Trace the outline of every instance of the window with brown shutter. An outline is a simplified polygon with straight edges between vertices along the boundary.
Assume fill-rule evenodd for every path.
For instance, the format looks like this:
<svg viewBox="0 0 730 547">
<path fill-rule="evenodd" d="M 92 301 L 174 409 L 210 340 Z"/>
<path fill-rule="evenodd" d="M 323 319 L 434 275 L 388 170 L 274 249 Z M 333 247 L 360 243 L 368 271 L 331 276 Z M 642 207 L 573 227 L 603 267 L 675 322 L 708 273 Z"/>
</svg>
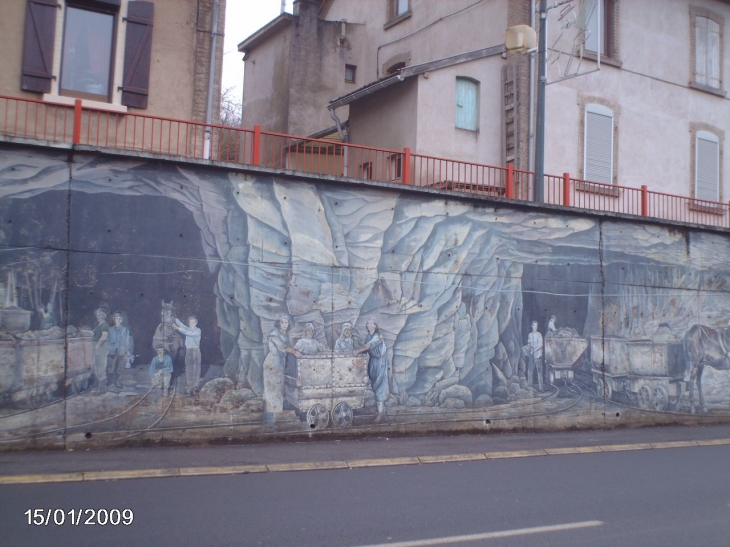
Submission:
<svg viewBox="0 0 730 547">
<path fill-rule="evenodd" d="M 43 93 L 48 93 L 51 89 L 51 81 L 53 77 L 53 59 L 56 17 L 58 6 L 54 0 L 27 0 L 21 86 L 22 90 Z"/>
<path fill-rule="evenodd" d="M 122 104 L 137 108 L 147 108 L 148 104 L 149 86 L 151 59 L 152 33 L 154 14 L 154 6 L 153 2 L 135 1 L 129 3 L 127 22 L 124 68 L 124 76 L 122 90 Z"/>
</svg>

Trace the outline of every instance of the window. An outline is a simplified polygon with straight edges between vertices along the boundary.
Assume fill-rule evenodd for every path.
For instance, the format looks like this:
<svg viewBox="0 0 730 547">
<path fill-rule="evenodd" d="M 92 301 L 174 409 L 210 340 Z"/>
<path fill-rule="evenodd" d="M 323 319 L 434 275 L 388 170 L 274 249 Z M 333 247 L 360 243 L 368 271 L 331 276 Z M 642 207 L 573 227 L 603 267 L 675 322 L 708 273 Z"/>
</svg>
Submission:
<svg viewBox="0 0 730 547">
<path fill-rule="evenodd" d="M 345 82 L 350 83 L 355 83 L 356 66 L 347 64 L 345 66 Z"/>
<path fill-rule="evenodd" d="M 617 57 L 615 45 L 615 9 L 614 0 L 584 0 L 582 6 L 588 12 L 584 15 L 588 17 L 586 41 L 585 42 L 585 49 L 590 52 L 599 53 L 603 56 L 610 57 Z"/>
<path fill-rule="evenodd" d="M 612 110 L 607 107 L 596 104 L 587 104 L 585 108 L 584 147 L 584 159 L 583 178 L 588 181 L 613 184 L 614 136 L 614 115 Z"/>
<path fill-rule="evenodd" d="M 154 2 L 137 0 L 127 2 L 126 16 L 122 18 L 122 0 L 27 0 L 21 86 L 22 90 L 52 95 L 55 102 L 62 99 L 56 95 L 66 96 L 72 103 L 77 98 L 147 109 L 149 89 Z M 123 66 L 115 66 L 114 60 L 118 50 L 123 56 Z M 57 28 L 63 34 L 57 41 Z M 125 32 L 117 32 L 117 27 L 122 28 Z"/>
<path fill-rule="evenodd" d="M 360 165 L 360 178 L 362 179 L 369 180 L 373 178 L 373 162 L 366 162 Z"/>
<path fill-rule="evenodd" d="M 695 189 L 694 198 L 706 200 L 719 201 L 720 195 L 719 188 L 720 160 L 720 142 L 718 137 L 712 133 L 707 131 L 697 131 L 695 139 Z"/>
<path fill-rule="evenodd" d="M 722 54 L 721 49 L 723 20 L 717 17 L 709 17 L 710 13 L 704 10 L 694 10 L 704 15 L 695 14 L 692 21 L 694 57 L 693 83 L 715 90 L 721 89 L 721 80 Z"/>
<path fill-rule="evenodd" d="M 387 0 L 387 13 L 386 22 L 384 26 L 385 29 L 395 25 L 411 16 L 410 5 L 410 0 Z"/>
<path fill-rule="evenodd" d="M 409 0 L 389 0 L 389 9 L 390 13 L 389 19 L 391 20 L 404 15 L 408 13 L 409 9 Z"/>
<path fill-rule="evenodd" d="M 478 131 L 478 99 L 479 83 L 471 78 L 456 77 L 455 126 L 457 128 L 474 131 Z"/>
<path fill-rule="evenodd" d="M 61 72 L 59 94 L 108 102 L 110 97 L 113 63 L 112 57 L 114 48 L 116 20 L 115 14 L 107 12 L 92 10 L 68 4 L 66 10 L 63 33 L 64 37 L 61 56 Z"/>
</svg>

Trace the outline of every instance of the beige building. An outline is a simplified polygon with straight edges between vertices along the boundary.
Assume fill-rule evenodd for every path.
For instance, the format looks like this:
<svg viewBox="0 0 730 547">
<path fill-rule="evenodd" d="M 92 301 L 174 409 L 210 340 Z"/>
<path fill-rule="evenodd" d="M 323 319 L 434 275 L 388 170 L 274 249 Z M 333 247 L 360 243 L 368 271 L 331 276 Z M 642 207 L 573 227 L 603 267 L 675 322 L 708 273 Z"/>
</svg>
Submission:
<svg viewBox="0 0 730 547">
<path fill-rule="evenodd" d="M 520 24 L 535 25 L 531 0 L 368 0 L 298 0 L 293 14 L 283 14 L 240 44 L 239 50 L 245 53 L 244 126 L 261 125 L 265 129 L 307 136 L 331 130 L 336 115 L 344 137 L 353 143 L 392 149 L 410 148 L 413 153 L 500 166 L 513 161 L 517 168 L 530 169 L 534 159 L 536 55 L 502 52 L 506 27 Z M 574 0 L 550 11 L 546 131 L 546 172 L 632 187 L 648 186 L 650 190 L 723 201 L 730 199 L 730 155 L 724 153 L 730 118 L 726 76 L 730 71 L 730 40 L 726 39 L 730 17 L 729 0 Z M 585 28 L 579 37 L 574 28 Z"/>
<path fill-rule="evenodd" d="M 19 97 L 72 105 L 77 98 L 86 106 L 116 112 L 133 112 L 177 119 L 201 121 L 218 120 L 226 0 L 3 0 L 0 4 L 0 34 L 3 38 L 3 54 L 0 60 L 0 95 Z"/>
</svg>

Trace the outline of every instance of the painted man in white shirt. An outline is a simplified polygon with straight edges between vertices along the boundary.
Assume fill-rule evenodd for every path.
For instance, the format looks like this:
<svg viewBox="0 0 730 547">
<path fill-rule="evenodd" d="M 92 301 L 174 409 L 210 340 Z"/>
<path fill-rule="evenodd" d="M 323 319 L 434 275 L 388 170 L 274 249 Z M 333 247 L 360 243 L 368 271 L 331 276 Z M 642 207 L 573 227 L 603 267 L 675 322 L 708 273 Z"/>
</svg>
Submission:
<svg viewBox="0 0 730 547">
<path fill-rule="evenodd" d="M 186 394 L 191 395 L 198 386 L 201 374 L 201 354 L 200 349 L 201 329 L 197 328 L 197 318 L 192 315 L 187 318 L 188 326 L 184 325 L 179 319 L 175 318 L 175 323 L 172 327 L 185 335 L 185 356 L 186 378 L 188 390 Z"/>
<path fill-rule="evenodd" d="M 528 362 L 527 375 L 527 383 L 528 387 L 532 387 L 533 376 L 535 369 L 537 369 L 538 383 L 539 390 L 543 392 L 543 365 L 542 361 L 543 351 L 543 337 L 538 331 L 538 321 L 532 321 L 532 331 L 528 336 L 527 353 Z"/>
</svg>

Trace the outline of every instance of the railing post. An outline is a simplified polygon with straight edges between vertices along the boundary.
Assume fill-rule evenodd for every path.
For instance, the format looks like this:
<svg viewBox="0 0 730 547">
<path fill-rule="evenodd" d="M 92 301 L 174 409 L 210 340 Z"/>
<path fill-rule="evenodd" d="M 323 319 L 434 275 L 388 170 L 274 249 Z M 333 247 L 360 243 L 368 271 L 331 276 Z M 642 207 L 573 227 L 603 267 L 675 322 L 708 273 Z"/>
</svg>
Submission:
<svg viewBox="0 0 730 547">
<path fill-rule="evenodd" d="M 648 208 L 649 202 L 648 189 L 647 185 L 641 185 L 641 216 L 648 216 Z"/>
<path fill-rule="evenodd" d="M 514 163 L 507 163 L 507 173 L 505 193 L 505 197 L 508 199 L 514 199 Z"/>
<path fill-rule="evenodd" d="M 252 146 L 252 165 L 260 165 L 261 161 L 261 125 L 254 125 L 254 136 Z"/>
<path fill-rule="evenodd" d="M 404 148 L 404 153 L 402 171 L 402 184 L 411 184 L 411 150 L 408 146 Z"/>
<path fill-rule="evenodd" d="M 80 144 L 81 140 L 82 113 L 82 103 L 81 99 L 76 99 L 74 106 L 74 112 L 73 135 L 73 144 Z"/>
<path fill-rule="evenodd" d="M 563 206 L 571 206 L 570 183 L 570 173 L 563 173 Z"/>
</svg>

